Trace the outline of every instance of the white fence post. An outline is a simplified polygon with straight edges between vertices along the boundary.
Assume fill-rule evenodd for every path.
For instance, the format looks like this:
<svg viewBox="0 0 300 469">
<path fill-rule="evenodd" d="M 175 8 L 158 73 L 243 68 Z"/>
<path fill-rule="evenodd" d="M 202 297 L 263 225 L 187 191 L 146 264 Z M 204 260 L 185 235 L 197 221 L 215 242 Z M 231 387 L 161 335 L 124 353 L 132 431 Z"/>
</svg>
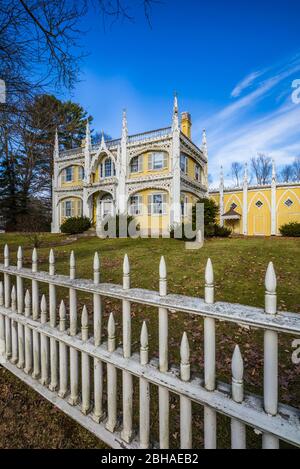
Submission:
<svg viewBox="0 0 300 469">
<path fill-rule="evenodd" d="M 3 314 L 0 314 L 0 355 L 3 361 L 5 358 L 5 319 Z M 4 306 L 4 292 L 3 283 L 4 282 L 0 281 L 0 307 L 3 306 Z"/>
<path fill-rule="evenodd" d="M 59 340 L 59 387 L 58 396 L 62 398 L 66 397 L 68 390 L 68 349 L 65 343 Z M 66 328 L 66 310 L 65 305 L 63 299 L 60 304 L 59 313 L 59 331 L 65 334 Z"/>
<path fill-rule="evenodd" d="M 190 399 L 184 396 L 180 396 L 180 439 L 181 449 L 192 449 L 192 405 Z M 189 344 L 186 332 L 184 332 L 182 338 L 180 350 L 181 361 L 180 370 L 180 376 L 182 381 L 188 382 L 190 379 L 190 353 Z"/>
<path fill-rule="evenodd" d="M 71 393 L 68 402 L 73 406 L 77 405 L 79 397 L 79 393 L 78 358 L 78 351 L 74 348 L 70 346 L 70 387 Z M 70 319 L 70 336 L 76 336 L 77 332 L 77 294 L 75 288 L 69 288 L 69 297 Z M 70 257 L 70 279 L 73 280 L 75 279 L 75 258 L 74 251 L 72 251 Z"/>
<path fill-rule="evenodd" d="M 35 330 L 33 330 L 33 372 L 32 377 L 35 379 L 39 378 L 41 365 L 40 364 L 40 341 L 38 332 Z M 39 316 L 39 289 L 37 280 L 33 279 L 32 282 L 32 320 L 38 320 Z M 35 273 L 38 271 L 38 260 L 37 251 L 35 247 L 32 254 L 32 272 Z"/>
<path fill-rule="evenodd" d="M 19 275 L 16 276 L 17 297 L 17 310 L 19 314 L 23 314 L 24 312 L 24 295 L 23 278 Z M 20 245 L 17 252 L 17 270 L 21 270 L 23 266 L 23 253 L 22 248 Z"/>
<path fill-rule="evenodd" d="M 129 443 L 132 437 L 132 398 L 133 394 L 132 375 L 123 369 L 122 373 L 123 389 L 123 428 L 121 434 L 123 440 Z M 130 358 L 131 354 L 131 306 L 129 301 L 123 299 L 122 304 L 122 316 L 123 338 L 123 354 L 124 358 Z M 130 266 L 127 254 L 125 254 L 123 265 L 123 289 L 126 290 L 130 289 Z"/>
<path fill-rule="evenodd" d="M 90 401 L 90 357 L 86 352 L 82 352 L 81 356 L 82 376 L 81 384 L 82 390 L 82 413 L 86 415 L 89 413 L 91 404 Z M 81 337 L 83 342 L 88 341 L 88 314 L 86 306 L 84 306 L 82 311 L 81 328 Z"/>
<path fill-rule="evenodd" d="M 41 377 L 40 381 L 42 385 L 47 385 L 49 380 L 49 342 L 48 337 L 44 334 L 42 332 L 41 337 Z M 43 295 L 41 301 L 41 324 L 44 324 L 43 325 L 47 323 L 47 306 L 46 299 L 45 295 Z"/>
<path fill-rule="evenodd" d="M 242 403 L 244 399 L 243 374 L 244 373 L 243 360 L 238 346 L 236 346 L 233 354 L 232 361 L 232 399 L 238 403 Z M 245 424 L 235 419 L 231 419 L 231 449 L 246 449 L 246 429 Z"/>
<path fill-rule="evenodd" d="M 117 420 L 117 371 L 114 365 L 108 363 L 107 366 L 107 416 L 106 429 L 111 432 L 115 431 Z M 115 322 L 114 317 L 112 312 L 109 317 L 108 326 L 108 352 L 113 353 L 116 347 L 116 339 Z"/>
<path fill-rule="evenodd" d="M 215 320 L 212 318 L 206 318 L 204 320 L 204 365 L 205 387 L 208 391 L 215 391 Z M 217 444 L 216 434 L 217 418 L 216 411 L 208 406 L 204 406 L 204 445 L 206 449 L 215 449 Z M 208 259 L 205 271 L 205 302 L 208 304 L 214 304 L 214 274 L 211 259 Z"/>
<path fill-rule="evenodd" d="M 169 391 L 163 387 L 159 387 L 159 424 L 160 446 L 161 449 L 169 449 Z M 168 310 L 165 308 L 159 308 L 159 363 L 160 371 L 164 372 L 168 371 Z M 160 261 L 159 270 L 159 292 L 160 296 L 167 296 L 167 271 L 164 257 L 162 256 Z"/>
<path fill-rule="evenodd" d="M 144 378 L 140 378 L 139 383 L 139 417 L 140 439 L 140 448 L 145 449 L 149 448 L 150 438 L 150 386 L 148 381 Z M 140 347 L 140 361 L 141 365 L 147 365 L 149 360 L 148 345 L 148 332 L 146 323 L 144 320 L 142 327 L 140 339 L 141 346 Z"/>
<path fill-rule="evenodd" d="M 24 328 L 22 324 L 18 323 L 17 327 L 18 337 L 18 360 L 17 367 L 20 369 L 24 368 L 25 359 L 24 354 Z M 24 293 L 23 278 L 19 275 L 16 276 L 17 294 L 17 308 L 18 314 L 24 314 Z M 23 252 L 21 246 L 19 246 L 17 254 L 17 270 L 21 270 L 23 266 Z"/>
<path fill-rule="evenodd" d="M 11 321 L 7 315 L 5 318 L 5 354 L 8 360 L 11 356 L 12 352 L 11 333 Z M 5 308 L 9 309 L 11 302 L 11 279 L 9 274 L 4 273 L 4 302 Z M 4 248 L 4 266 L 9 268 L 9 249 L 7 243 Z"/>
<path fill-rule="evenodd" d="M 31 329 L 27 326 L 25 326 L 25 366 L 24 373 L 29 374 L 32 370 L 33 357 L 32 356 L 33 352 L 32 337 L 32 333 Z M 30 292 L 31 291 L 27 290 L 25 296 L 25 317 L 29 319 L 31 312 L 31 299 Z"/>
<path fill-rule="evenodd" d="M 264 408 L 266 413 L 272 416 L 276 415 L 278 410 L 278 333 L 267 329 L 264 333 Z M 277 301 L 276 290 L 277 282 L 273 264 L 271 261 L 268 266 L 265 278 L 265 314 L 276 315 L 277 311 Z M 263 434 L 263 449 L 279 449 L 279 440 L 275 436 L 268 434 Z"/>
<path fill-rule="evenodd" d="M 15 365 L 18 361 L 18 342 L 17 325 L 16 321 L 12 320 L 11 321 L 11 329 L 12 347 L 12 351 L 11 362 Z M 11 293 L 11 308 L 12 312 L 16 313 L 17 311 L 17 303 L 16 290 L 14 285 L 13 285 Z"/>
<path fill-rule="evenodd" d="M 39 291 L 38 282 L 35 278 L 32 281 L 32 315 L 34 320 L 37 320 L 39 317 Z M 36 248 L 33 249 L 32 258 L 32 272 L 35 273 L 38 271 L 38 256 Z"/>
<path fill-rule="evenodd" d="M 99 423 L 103 417 L 103 365 L 101 360 L 94 358 L 94 407 L 92 417 L 95 422 Z M 96 347 L 101 344 L 102 328 L 102 300 L 100 294 L 93 294 L 94 318 L 94 343 Z M 97 251 L 94 256 L 93 266 L 94 276 L 94 284 L 100 284 L 100 260 Z"/>
<path fill-rule="evenodd" d="M 50 340 L 50 380 L 49 389 L 54 392 L 58 386 L 58 345 L 55 339 L 51 337 Z M 50 283 L 49 286 L 49 310 L 50 326 L 55 329 L 56 326 L 56 286 Z M 54 277 L 55 274 L 55 259 L 53 249 L 51 249 L 49 256 L 49 274 Z"/>
</svg>

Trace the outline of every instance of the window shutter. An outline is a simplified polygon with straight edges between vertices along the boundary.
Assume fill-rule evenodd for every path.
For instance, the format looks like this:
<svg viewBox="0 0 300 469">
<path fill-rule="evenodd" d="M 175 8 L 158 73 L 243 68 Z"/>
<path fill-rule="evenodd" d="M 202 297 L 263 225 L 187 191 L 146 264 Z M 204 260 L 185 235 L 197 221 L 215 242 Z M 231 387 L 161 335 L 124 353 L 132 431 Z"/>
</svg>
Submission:
<svg viewBox="0 0 300 469">
<path fill-rule="evenodd" d="M 74 217 L 75 215 L 75 202 L 73 201 L 71 201 L 71 217 Z"/>
<path fill-rule="evenodd" d="M 66 169 L 64 169 L 61 173 L 61 182 L 62 184 L 66 182 Z"/>
<path fill-rule="evenodd" d="M 148 156 L 148 170 L 152 170 L 153 168 L 153 162 L 152 155 L 151 152 Z"/>
<path fill-rule="evenodd" d="M 140 194 L 138 197 L 138 202 L 139 214 L 142 215 L 143 213 L 142 198 L 142 197 Z"/>
<path fill-rule="evenodd" d="M 65 202 L 64 200 L 61 204 L 62 210 L 62 216 L 65 217 L 66 215 L 66 209 Z"/>
<path fill-rule="evenodd" d="M 167 154 L 165 153 L 163 153 L 163 168 L 166 168 L 167 166 Z"/>
<path fill-rule="evenodd" d="M 82 209 L 81 211 L 82 207 L 81 200 L 78 200 L 77 203 L 77 216 L 81 217 L 82 215 Z"/>
<path fill-rule="evenodd" d="M 141 172 L 143 171 L 143 155 L 140 155 L 138 158 L 138 171 Z"/>
<path fill-rule="evenodd" d="M 148 195 L 148 215 L 151 215 L 152 213 L 152 205 L 151 207 L 152 201 L 152 195 Z"/>
</svg>

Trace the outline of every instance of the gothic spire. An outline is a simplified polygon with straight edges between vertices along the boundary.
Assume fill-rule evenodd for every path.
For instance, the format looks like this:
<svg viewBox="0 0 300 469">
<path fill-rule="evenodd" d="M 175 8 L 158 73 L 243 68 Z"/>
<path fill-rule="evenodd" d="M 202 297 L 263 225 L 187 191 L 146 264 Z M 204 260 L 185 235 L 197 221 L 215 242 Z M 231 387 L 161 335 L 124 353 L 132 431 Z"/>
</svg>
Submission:
<svg viewBox="0 0 300 469">
<path fill-rule="evenodd" d="M 86 129 L 86 133 L 85 144 L 87 148 L 90 148 L 91 144 L 91 135 L 89 121 L 87 118 Z"/>
<path fill-rule="evenodd" d="M 59 146 L 58 135 L 58 131 L 56 127 L 55 135 L 54 152 L 54 159 L 58 158 L 59 156 Z"/>
<path fill-rule="evenodd" d="M 248 182 L 248 166 L 247 161 L 244 166 L 244 184 L 247 184 Z"/>
<path fill-rule="evenodd" d="M 128 132 L 127 117 L 126 109 L 123 109 L 122 124 L 122 139 L 124 139 L 126 140 L 128 136 Z"/>
<path fill-rule="evenodd" d="M 179 130 L 179 125 L 178 108 L 178 97 L 176 92 L 174 95 L 173 113 L 173 117 L 172 128 L 173 132 L 175 130 Z"/>
<path fill-rule="evenodd" d="M 223 166 L 221 166 L 220 169 L 220 186 L 223 187 L 224 187 L 224 177 L 223 170 Z"/>
<path fill-rule="evenodd" d="M 272 181 L 276 181 L 276 171 L 275 162 L 273 158 L 272 163 Z"/>
<path fill-rule="evenodd" d="M 203 129 L 202 136 L 202 144 L 203 148 L 206 148 L 207 146 L 207 142 L 206 129 Z"/>
</svg>

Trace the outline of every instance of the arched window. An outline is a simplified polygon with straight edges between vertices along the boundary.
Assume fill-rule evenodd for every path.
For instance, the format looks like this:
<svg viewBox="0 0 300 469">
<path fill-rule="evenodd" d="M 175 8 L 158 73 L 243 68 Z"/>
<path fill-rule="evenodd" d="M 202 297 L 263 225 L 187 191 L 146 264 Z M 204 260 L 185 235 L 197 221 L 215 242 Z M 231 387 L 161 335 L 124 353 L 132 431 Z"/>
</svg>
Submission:
<svg viewBox="0 0 300 469">
<path fill-rule="evenodd" d="M 61 174 L 61 182 L 64 183 L 68 182 L 72 182 L 74 178 L 74 170 L 73 166 L 69 166 L 63 170 Z"/>
</svg>

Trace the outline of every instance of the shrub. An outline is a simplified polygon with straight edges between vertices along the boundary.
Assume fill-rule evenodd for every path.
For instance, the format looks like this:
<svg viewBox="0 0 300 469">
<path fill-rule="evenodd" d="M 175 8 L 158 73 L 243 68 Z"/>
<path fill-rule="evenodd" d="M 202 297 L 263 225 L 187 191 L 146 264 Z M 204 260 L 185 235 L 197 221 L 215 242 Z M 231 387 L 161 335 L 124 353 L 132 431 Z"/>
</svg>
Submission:
<svg viewBox="0 0 300 469">
<path fill-rule="evenodd" d="M 61 229 L 62 233 L 73 234 L 77 234 L 82 233 L 87 230 L 91 227 L 91 222 L 89 218 L 87 217 L 70 217 L 65 220 L 61 226 Z"/>
<path fill-rule="evenodd" d="M 282 236 L 293 237 L 300 237 L 300 223 L 298 222 L 291 222 L 286 224 L 285 224 L 280 227 L 279 230 Z"/>
<path fill-rule="evenodd" d="M 215 230 L 215 234 L 213 234 L 217 237 L 229 237 L 231 233 L 231 232 L 230 228 L 223 226 L 223 227 L 219 225 L 215 224 L 214 226 Z"/>
<path fill-rule="evenodd" d="M 210 224 L 205 224 L 204 229 L 204 234 L 205 238 L 209 238 L 214 236 L 215 234 L 215 225 L 212 223 L 208 223 Z"/>
</svg>

